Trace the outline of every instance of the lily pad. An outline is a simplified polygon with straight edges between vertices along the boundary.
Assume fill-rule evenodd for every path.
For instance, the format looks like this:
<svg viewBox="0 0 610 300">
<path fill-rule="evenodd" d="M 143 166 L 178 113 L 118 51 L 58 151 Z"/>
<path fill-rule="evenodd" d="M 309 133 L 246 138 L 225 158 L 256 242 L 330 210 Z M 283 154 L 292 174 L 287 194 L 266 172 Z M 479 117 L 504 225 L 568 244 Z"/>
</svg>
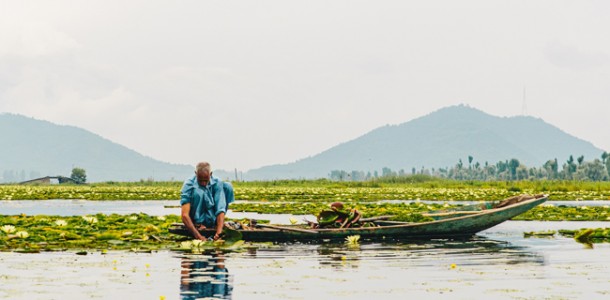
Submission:
<svg viewBox="0 0 610 300">
<path fill-rule="evenodd" d="M 226 227 L 224 228 L 223 229 L 223 235 L 224 233 L 223 239 L 227 242 L 232 243 L 230 242 L 235 242 L 241 240 L 242 240 L 242 233 L 236 230 L 234 230 Z"/>
<path fill-rule="evenodd" d="M 332 224 L 338 220 L 340 216 L 340 213 L 336 211 L 328 210 L 324 210 L 319 213 L 317 217 L 318 223 L 322 226 L 326 226 Z"/>
</svg>

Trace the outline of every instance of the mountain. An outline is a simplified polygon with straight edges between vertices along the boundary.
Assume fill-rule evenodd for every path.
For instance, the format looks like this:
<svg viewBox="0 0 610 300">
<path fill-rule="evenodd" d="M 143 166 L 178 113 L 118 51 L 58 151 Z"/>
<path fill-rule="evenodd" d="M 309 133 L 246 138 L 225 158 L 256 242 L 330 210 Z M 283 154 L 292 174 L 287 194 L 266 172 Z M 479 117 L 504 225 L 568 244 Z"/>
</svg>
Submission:
<svg viewBox="0 0 610 300">
<path fill-rule="evenodd" d="M 588 142 L 570 135 L 540 119 L 528 116 L 502 117 L 493 116 L 471 107 L 460 105 L 443 108 L 427 115 L 399 125 L 389 125 L 378 128 L 358 138 L 338 145 L 314 156 L 299 160 L 293 163 L 267 166 L 247 172 L 243 179 L 260 180 L 284 178 L 326 178 L 332 170 L 359 171 L 380 171 L 384 167 L 389 167 L 395 171 L 403 169 L 410 173 L 411 169 L 434 168 L 454 166 L 460 158 L 467 165 L 469 156 L 481 163 L 488 162 L 492 164 L 516 157 L 521 163 L 531 167 L 543 165 L 547 160 L 557 158 L 560 164 L 572 154 L 575 158 L 583 154 L 588 161 L 599 157 L 603 151 Z"/>
<path fill-rule="evenodd" d="M 0 182 L 28 180 L 34 177 L 63 175 L 70 176 L 73 167 L 79 167 L 85 169 L 87 174 L 87 180 L 91 182 L 104 181 L 134 181 L 151 178 L 155 180 L 182 180 L 191 175 L 193 171 L 193 166 L 165 163 L 143 155 L 86 130 L 71 126 L 63 126 L 14 114 L 0 114 L 0 176 Z"/>
</svg>

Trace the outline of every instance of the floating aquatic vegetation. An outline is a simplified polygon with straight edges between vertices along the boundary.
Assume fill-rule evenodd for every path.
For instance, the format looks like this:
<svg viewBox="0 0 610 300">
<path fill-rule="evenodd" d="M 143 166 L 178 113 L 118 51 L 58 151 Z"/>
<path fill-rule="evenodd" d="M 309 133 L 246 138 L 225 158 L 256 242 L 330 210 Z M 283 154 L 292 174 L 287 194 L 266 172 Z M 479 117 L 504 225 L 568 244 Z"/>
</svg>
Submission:
<svg viewBox="0 0 610 300">
<path fill-rule="evenodd" d="M 15 233 L 15 236 L 22 239 L 25 239 L 29 237 L 29 233 L 26 231 L 19 231 Z"/>
<path fill-rule="evenodd" d="M 189 240 L 190 241 L 184 241 L 180 243 L 180 248 L 183 249 L 191 249 L 193 246 L 193 242 Z"/>
<path fill-rule="evenodd" d="M 577 230 L 558 230 L 559 234 L 566 237 L 572 237 L 576 242 L 584 244 L 590 244 L 599 243 L 610 242 L 610 228 L 584 228 Z"/>
<path fill-rule="evenodd" d="M 157 226 L 150 224 L 148 224 L 144 229 L 145 232 L 150 233 L 159 233 L 161 231 Z"/>
<path fill-rule="evenodd" d="M 23 231 L 28 233 L 28 238 L 21 239 L 14 235 L 0 235 L 0 251 L 13 251 L 17 249 L 23 249 L 36 247 L 42 251 L 53 251 L 71 249 L 127 250 L 133 247 L 138 247 L 143 250 L 169 249 L 175 245 L 175 241 L 182 238 L 166 232 L 169 224 L 180 221 L 180 217 L 175 215 L 168 215 L 164 221 L 144 214 L 139 214 L 137 222 L 127 221 L 127 217 L 115 214 L 109 215 L 98 214 L 93 216 L 73 216 L 69 217 L 47 216 L 6 216 L 0 215 L 0 227 L 8 231 Z M 8 228 L 20 228 L 18 230 Z M 64 223 L 64 226 L 57 226 Z"/>
<path fill-rule="evenodd" d="M 439 200 L 499 200 L 521 193 L 537 194 L 538 193 L 548 193 L 553 200 L 610 200 L 610 182 L 547 181 L 491 182 L 461 181 L 438 181 L 432 182 L 410 183 L 339 182 L 321 181 L 234 182 L 236 198 L 241 200 L 310 202 L 322 200 L 327 201 L 376 201 L 386 199 L 400 199 L 407 200 L 416 199 Z M 21 199 L 26 200 L 53 199 L 123 200 L 179 200 L 181 182 L 150 183 L 100 183 L 84 185 L 0 185 L 0 199 L 11 200 Z"/>
<path fill-rule="evenodd" d="M 58 220 L 57 220 L 54 222 L 57 226 L 62 227 L 66 226 L 67 224 L 68 223 L 64 220 L 60 219 Z"/>
<path fill-rule="evenodd" d="M 97 240 L 120 240 L 121 236 L 118 232 L 106 231 L 95 236 Z"/>
<path fill-rule="evenodd" d="M 203 251 L 204 245 L 205 242 L 201 240 L 196 239 L 191 241 L 191 247 L 190 251 L 195 254 L 200 253 Z"/>
<path fill-rule="evenodd" d="M 350 235 L 345 238 L 346 244 L 349 245 L 353 246 L 355 245 L 359 245 L 360 239 L 360 235 Z"/>
<path fill-rule="evenodd" d="M 98 223 L 98 219 L 96 217 L 90 216 L 83 216 L 82 219 L 86 222 L 90 224 L 93 224 Z"/>
<path fill-rule="evenodd" d="M 579 231 L 575 233 L 574 238 L 577 242 L 582 243 L 591 243 L 591 238 L 589 237 L 593 234 L 594 230 L 589 228 L 588 229 L 584 229 Z"/>
<path fill-rule="evenodd" d="M 10 234 L 15 232 L 16 231 L 15 226 L 11 225 L 5 225 L 1 227 L 0 226 L 0 230 L 7 234 Z"/>
<path fill-rule="evenodd" d="M 204 241 L 194 239 L 196 240 L 191 240 L 183 241 L 179 243 L 179 247 L 175 248 L 171 248 L 171 250 L 179 251 L 184 252 L 195 254 L 200 254 L 209 251 L 216 251 L 231 252 L 262 248 L 269 248 L 274 244 L 270 242 L 260 243 L 250 242 L 246 242 L 242 240 L 231 241 L 223 240 L 208 240 Z"/>
<path fill-rule="evenodd" d="M 525 238 L 534 237 L 553 237 L 556 233 L 557 232 L 553 230 L 549 230 L 549 231 L 528 232 L 524 232 L 524 236 Z"/>
<path fill-rule="evenodd" d="M 585 209 L 578 207 L 570 207 L 561 205 L 559 206 L 542 206 L 536 207 L 525 213 L 512 219 L 515 220 L 529 220 L 552 221 L 606 221 L 610 220 L 610 208 L 602 206 L 588 207 Z"/>
</svg>

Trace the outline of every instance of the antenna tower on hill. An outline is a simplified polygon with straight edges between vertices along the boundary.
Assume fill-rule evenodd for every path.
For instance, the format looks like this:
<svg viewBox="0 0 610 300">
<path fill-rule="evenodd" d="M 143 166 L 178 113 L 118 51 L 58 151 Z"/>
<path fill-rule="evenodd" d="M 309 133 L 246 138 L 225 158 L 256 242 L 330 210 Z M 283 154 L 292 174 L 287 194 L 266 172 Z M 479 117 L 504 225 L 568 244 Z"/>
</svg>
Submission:
<svg viewBox="0 0 610 300">
<path fill-rule="evenodd" d="M 526 88 L 524 85 L 523 89 L 523 93 L 522 110 L 522 115 L 525 116 L 527 115 L 527 111 L 526 98 Z"/>
</svg>

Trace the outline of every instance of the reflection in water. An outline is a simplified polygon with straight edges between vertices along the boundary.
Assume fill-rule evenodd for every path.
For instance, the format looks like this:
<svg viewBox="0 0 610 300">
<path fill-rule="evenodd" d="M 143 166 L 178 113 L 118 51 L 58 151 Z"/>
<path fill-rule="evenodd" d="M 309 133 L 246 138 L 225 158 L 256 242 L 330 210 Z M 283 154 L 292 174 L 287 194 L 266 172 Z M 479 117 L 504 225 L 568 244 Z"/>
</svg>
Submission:
<svg viewBox="0 0 610 300">
<path fill-rule="evenodd" d="M 455 261 L 459 261 L 463 265 L 485 265 L 526 264 L 545 265 L 545 259 L 543 255 L 532 251 L 530 248 L 515 246 L 509 242 L 494 240 L 479 236 L 464 239 L 444 239 L 421 241 L 405 241 L 395 240 L 374 244 L 364 244 L 357 248 L 349 248 L 343 244 L 334 243 L 322 244 L 318 246 L 317 251 L 320 265 L 328 265 L 338 268 L 357 268 L 359 261 L 389 261 L 408 260 L 410 264 L 423 266 L 437 264 L 437 258 L 450 258 Z"/>
<path fill-rule="evenodd" d="M 223 299 L 230 299 L 232 290 L 232 278 L 225 267 L 224 261 L 225 259 L 223 254 L 219 252 L 213 252 L 208 255 L 190 255 L 181 257 L 181 267 L 182 265 L 180 287 L 181 295 L 181 299 L 186 300 L 192 300 L 207 297 L 211 297 Z"/>
<path fill-rule="evenodd" d="M 493 273 L 496 265 L 506 273 L 508 265 L 518 265 L 517 269 L 530 270 L 539 266 L 545 266 L 547 262 L 543 253 L 530 247 L 519 246 L 514 243 L 477 236 L 465 239 L 442 239 L 422 241 L 402 240 L 387 240 L 382 242 L 364 241 L 356 246 L 339 242 L 277 244 L 270 248 L 250 249 L 246 252 L 226 254 L 226 260 L 231 259 L 231 268 L 237 268 L 238 276 L 244 276 L 244 270 L 254 267 L 263 273 L 251 271 L 250 285 L 241 285 L 234 290 L 233 277 L 225 267 L 225 256 L 217 251 L 204 255 L 182 255 L 181 299 L 219 298 L 229 299 L 234 295 L 256 292 L 272 293 L 271 288 L 279 286 L 285 291 L 289 290 L 295 292 L 308 289 L 319 284 L 336 284 L 340 282 L 358 281 L 367 278 L 384 282 L 391 278 L 410 276 L 416 281 L 422 278 L 436 278 L 438 269 L 446 270 L 453 265 Z M 459 278 L 476 282 L 478 277 L 473 279 L 471 273 L 452 273 L 451 275 L 443 274 L 444 278 Z M 301 278 L 298 280 L 286 280 L 286 278 Z"/>
</svg>

